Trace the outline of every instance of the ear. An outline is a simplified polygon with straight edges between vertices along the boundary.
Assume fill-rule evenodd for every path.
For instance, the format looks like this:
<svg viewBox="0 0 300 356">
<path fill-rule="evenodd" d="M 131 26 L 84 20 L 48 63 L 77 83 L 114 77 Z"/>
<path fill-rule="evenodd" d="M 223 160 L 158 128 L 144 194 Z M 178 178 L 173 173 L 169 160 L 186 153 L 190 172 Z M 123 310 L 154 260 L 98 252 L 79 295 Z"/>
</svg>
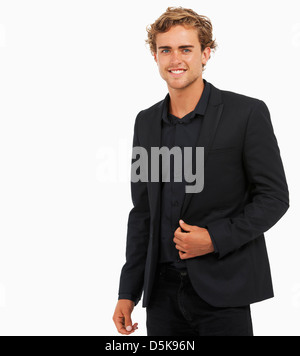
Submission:
<svg viewBox="0 0 300 356">
<path fill-rule="evenodd" d="M 153 54 L 155 62 L 157 63 L 157 55 L 155 51 Z"/>
<path fill-rule="evenodd" d="M 211 53 L 211 49 L 210 47 L 206 47 L 202 53 L 202 64 L 204 64 L 205 65 L 208 61 L 210 57 Z"/>
</svg>

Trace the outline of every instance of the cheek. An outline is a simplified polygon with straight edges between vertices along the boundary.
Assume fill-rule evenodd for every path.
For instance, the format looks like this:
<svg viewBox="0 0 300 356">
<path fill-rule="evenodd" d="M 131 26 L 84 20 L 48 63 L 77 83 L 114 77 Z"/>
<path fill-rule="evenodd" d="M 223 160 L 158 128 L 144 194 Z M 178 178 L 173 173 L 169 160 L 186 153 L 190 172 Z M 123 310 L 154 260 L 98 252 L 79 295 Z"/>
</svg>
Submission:
<svg viewBox="0 0 300 356">
<path fill-rule="evenodd" d="M 162 76 L 165 76 L 166 75 L 165 71 L 165 67 L 161 65 L 159 65 L 159 71 Z"/>
<path fill-rule="evenodd" d="M 202 62 L 201 58 L 194 58 L 192 59 L 191 59 L 187 62 L 190 68 L 193 73 L 198 74 L 202 72 Z"/>
<path fill-rule="evenodd" d="M 166 68 L 168 67 L 168 63 L 167 63 L 164 61 L 159 61 L 158 64 L 158 68 L 160 73 L 163 74 L 164 74 L 167 69 Z"/>
</svg>

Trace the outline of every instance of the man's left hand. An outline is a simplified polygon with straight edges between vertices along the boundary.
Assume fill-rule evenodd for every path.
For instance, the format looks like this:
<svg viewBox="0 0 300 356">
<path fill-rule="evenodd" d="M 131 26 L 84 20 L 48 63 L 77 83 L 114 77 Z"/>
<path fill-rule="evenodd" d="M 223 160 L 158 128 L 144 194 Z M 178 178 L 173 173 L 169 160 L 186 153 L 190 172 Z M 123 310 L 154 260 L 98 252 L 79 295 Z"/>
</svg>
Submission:
<svg viewBox="0 0 300 356">
<path fill-rule="evenodd" d="M 180 219 L 180 227 L 177 228 L 174 234 L 174 238 L 173 240 L 176 245 L 175 247 L 179 250 L 179 255 L 182 260 L 204 255 L 214 252 L 214 249 L 209 233 L 207 229 L 187 224 Z M 181 228 L 186 231 L 187 232 L 182 232 Z"/>
</svg>

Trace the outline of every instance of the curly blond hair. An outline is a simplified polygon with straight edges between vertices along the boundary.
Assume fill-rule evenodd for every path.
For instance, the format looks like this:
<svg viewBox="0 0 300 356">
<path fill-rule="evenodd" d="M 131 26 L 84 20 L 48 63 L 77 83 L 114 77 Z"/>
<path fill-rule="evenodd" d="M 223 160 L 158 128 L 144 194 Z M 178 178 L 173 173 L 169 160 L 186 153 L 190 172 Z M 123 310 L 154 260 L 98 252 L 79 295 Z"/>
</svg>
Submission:
<svg viewBox="0 0 300 356">
<path fill-rule="evenodd" d="M 165 13 L 164 13 L 152 24 L 147 26 L 146 30 L 148 34 L 148 38 L 144 41 L 149 45 L 152 56 L 157 52 L 156 41 L 156 37 L 158 33 L 162 33 L 166 32 L 173 26 L 179 25 L 183 25 L 195 28 L 197 30 L 200 44 L 201 44 L 201 52 L 207 47 L 211 48 L 212 51 L 215 51 L 217 45 L 216 41 L 212 39 L 212 32 L 213 28 L 210 20 L 208 17 L 200 15 L 191 9 L 184 8 L 180 7 L 168 7 Z"/>
</svg>

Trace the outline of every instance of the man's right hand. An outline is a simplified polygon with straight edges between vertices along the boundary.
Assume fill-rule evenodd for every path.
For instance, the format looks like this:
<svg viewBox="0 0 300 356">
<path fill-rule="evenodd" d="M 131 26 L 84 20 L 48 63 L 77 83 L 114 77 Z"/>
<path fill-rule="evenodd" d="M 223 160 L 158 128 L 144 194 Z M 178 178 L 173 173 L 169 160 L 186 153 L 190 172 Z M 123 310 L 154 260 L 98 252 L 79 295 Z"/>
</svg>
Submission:
<svg viewBox="0 0 300 356">
<path fill-rule="evenodd" d="M 132 326 L 131 314 L 134 308 L 134 302 L 130 300 L 126 299 L 119 299 L 113 316 L 113 320 L 119 333 L 126 335 L 128 335 L 134 332 L 137 328 L 138 323 L 133 324 Z"/>
</svg>

